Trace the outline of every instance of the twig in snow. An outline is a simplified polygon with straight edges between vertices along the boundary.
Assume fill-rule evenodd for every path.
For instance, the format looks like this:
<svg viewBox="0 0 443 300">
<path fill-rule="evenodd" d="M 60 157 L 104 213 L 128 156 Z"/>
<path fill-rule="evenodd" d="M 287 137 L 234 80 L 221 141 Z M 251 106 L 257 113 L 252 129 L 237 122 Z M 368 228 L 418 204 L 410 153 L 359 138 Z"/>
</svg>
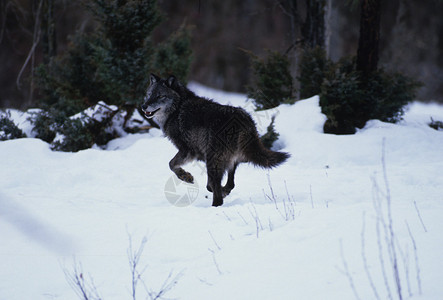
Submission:
<svg viewBox="0 0 443 300">
<path fill-rule="evenodd" d="M 206 279 L 201 278 L 197 277 L 198 280 L 203 283 L 209 286 L 213 286 L 213 284 L 208 282 Z"/>
<path fill-rule="evenodd" d="M 310 185 L 310 193 L 311 207 L 314 208 L 314 205 L 312 191 L 312 185 Z"/>
<path fill-rule="evenodd" d="M 267 173 L 268 184 L 271 192 L 272 199 L 276 199 L 273 189 L 269 173 Z"/>
<path fill-rule="evenodd" d="M 173 277 L 173 272 L 171 271 L 163 283 L 159 290 L 155 292 L 149 289 L 142 277 L 147 267 L 144 267 L 140 272 L 139 269 L 140 259 L 144 250 L 147 239 L 145 235 L 142 240 L 137 250 L 134 250 L 131 237 L 128 232 L 129 238 L 129 247 L 127 252 L 132 278 L 131 277 L 132 289 L 131 291 L 133 300 L 136 300 L 136 292 L 138 284 L 141 283 L 150 299 L 153 300 L 163 299 L 164 295 L 174 287 L 177 283 L 179 278 L 182 274 L 181 272 Z M 103 299 L 99 295 L 91 277 L 89 275 L 89 280 L 85 279 L 81 264 L 74 261 L 74 268 L 73 272 L 68 272 L 65 267 L 63 269 L 67 281 L 80 299 L 85 300 L 99 300 Z"/>
<path fill-rule="evenodd" d="M 387 293 L 388 299 L 392 299 L 392 296 L 386 272 L 384 259 L 382 242 L 380 226 L 386 227 L 384 220 L 383 214 L 380 197 L 380 190 L 377 183 L 375 178 L 372 178 L 373 184 L 373 203 L 374 209 L 376 213 L 376 231 L 378 251 L 379 260 L 382 274 L 384 283 Z"/>
<path fill-rule="evenodd" d="M 259 237 L 259 233 L 260 229 L 263 230 L 263 226 L 258 215 L 255 205 L 252 203 L 251 202 L 253 209 L 254 207 L 254 211 L 253 213 L 249 206 L 248 209 L 251 215 L 255 221 L 256 225 L 256 235 L 258 239 Z"/>
<path fill-rule="evenodd" d="M 284 181 L 287 198 L 288 204 L 288 206 L 287 207 L 285 201 L 283 198 L 284 210 L 285 208 L 286 221 L 288 221 L 290 219 L 295 220 L 295 205 L 296 205 L 295 201 L 293 197 L 291 198 L 289 194 L 287 186 L 286 181 Z"/>
<path fill-rule="evenodd" d="M 237 211 L 238 214 L 245 224 L 246 225 L 248 225 L 248 223 L 245 219 L 240 213 L 241 212 Z"/>
<path fill-rule="evenodd" d="M 418 257 L 417 247 L 416 243 L 409 226 L 407 222 L 406 221 L 406 225 L 408 230 L 409 236 L 410 236 L 414 251 L 414 256 L 416 272 L 416 277 L 419 293 L 421 296 L 422 294 L 422 290 L 421 279 L 420 275 L 421 271 L 419 266 L 419 262 Z"/>
<path fill-rule="evenodd" d="M 129 240 L 129 247 L 127 251 L 128 259 L 132 277 L 132 296 L 133 300 L 136 300 L 136 291 L 138 283 L 141 282 L 143 286 L 145 291 L 148 295 L 151 300 L 162 299 L 164 295 L 168 292 L 178 283 L 178 279 L 182 276 L 182 271 L 173 277 L 173 272 L 171 271 L 166 278 L 158 291 L 154 291 L 148 288 L 146 283 L 142 277 L 143 273 L 147 270 L 147 265 L 139 272 L 139 267 L 140 259 L 144 250 L 147 240 L 146 236 L 144 236 L 137 250 L 133 250 L 132 242 L 132 238 L 128 232 Z"/>
<path fill-rule="evenodd" d="M 80 263 L 77 263 L 74 258 L 73 268 L 73 272 L 69 272 L 66 268 L 63 268 L 64 273 L 66 279 L 68 283 L 80 299 L 87 300 L 99 300 L 103 299 L 99 296 L 96 287 L 93 281 L 92 277 L 89 276 L 89 280 L 85 279 L 85 276 Z"/>
<path fill-rule="evenodd" d="M 267 195 L 263 188 L 263 193 L 266 200 L 266 198 L 274 204 L 276 211 L 280 214 L 283 219 L 286 219 L 282 212 L 280 210 L 277 203 L 277 199 L 274 193 L 273 189 L 272 184 L 269 173 L 267 173 L 268 186 L 271 194 L 271 196 Z M 284 202 L 283 204 L 285 205 Z M 285 210 L 286 212 L 286 209 Z"/>
<path fill-rule="evenodd" d="M 365 233 L 366 223 L 365 216 L 365 212 L 363 212 L 363 221 L 361 235 L 361 253 L 365 271 L 367 277 L 374 295 L 375 299 L 380 299 L 380 296 L 379 296 L 376 288 L 371 275 L 369 271 L 369 269 L 366 256 L 365 247 Z"/>
<path fill-rule="evenodd" d="M 347 262 L 344 255 L 343 244 L 341 238 L 340 240 L 340 252 L 342 260 L 344 270 L 342 272 L 348 279 L 350 286 L 353 292 L 356 299 L 359 300 L 360 298 L 356 289 L 355 286 L 352 275 L 351 275 L 348 267 Z"/>
<path fill-rule="evenodd" d="M 151 300 L 153 300 L 162 299 L 164 295 L 172 289 L 178 283 L 178 279 L 182 276 L 182 272 L 178 273 L 174 278 L 173 276 L 173 272 L 171 271 L 163 283 L 158 292 L 153 292 L 148 290 L 143 280 L 142 282 L 145 287 L 145 289 L 149 296 Z"/>
<path fill-rule="evenodd" d="M 218 244 L 215 239 L 210 230 L 208 230 L 208 232 L 211 238 L 215 245 L 218 249 L 219 250 L 223 249 L 218 245 Z"/>
<path fill-rule="evenodd" d="M 410 271 L 409 264 L 409 250 L 408 245 L 405 245 L 404 252 L 403 250 L 398 239 L 396 237 L 395 240 L 397 246 L 398 252 L 402 261 L 404 269 L 404 276 L 406 280 L 406 285 L 409 297 L 411 297 L 412 293 L 410 281 L 410 274 L 409 269 Z"/>
<path fill-rule="evenodd" d="M 386 167 L 385 154 L 385 138 L 383 138 L 382 143 L 382 158 L 383 176 L 385 184 L 386 189 L 387 211 L 388 222 L 389 238 L 389 242 L 388 247 L 390 251 L 391 256 L 390 257 L 392 265 L 394 278 L 395 279 L 397 294 L 400 300 L 403 298 L 402 296 L 400 276 L 399 275 L 398 262 L 395 244 L 395 236 L 393 226 L 393 222 L 391 206 L 391 201 L 390 190 L 387 173 Z"/>
<path fill-rule="evenodd" d="M 416 201 L 414 199 L 414 204 L 417 214 L 422 225 L 425 232 L 428 232 L 426 227 L 421 216 L 420 211 L 418 208 Z"/>
<path fill-rule="evenodd" d="M 215 253 L 212 249 L 208 248 L 208 249 L 211 253 L 212 254 L 213 262 L 219 274 L 219 275 L 223 275 L 223 272 L 221 271 L 217 261 L 216 262 Z"/>
<path fill-rule="evenodd" d="M 222 212 L 227 219 L 228 221 L 232 221 L 230 217 L 227 215 L 225 211 Z"/>
<path fill-rule="evenodd" d="M 145 266 L 141 271 L 138 271 L 138 267 L 140 260 L 142 254 L 147 241 L 147 237 L 143 237 L 138 249 L 135 252 L 133 249 L 132 242 L 132 238 L 128 232 L 129 246 L 127 250 L 127 253 L 129 264 L 131 275 L 131 288 L 132 300 L 136 300 L 136 291 L 138 283 L 141 279 L 143 274 L 148 266 Z"/>
</svg>

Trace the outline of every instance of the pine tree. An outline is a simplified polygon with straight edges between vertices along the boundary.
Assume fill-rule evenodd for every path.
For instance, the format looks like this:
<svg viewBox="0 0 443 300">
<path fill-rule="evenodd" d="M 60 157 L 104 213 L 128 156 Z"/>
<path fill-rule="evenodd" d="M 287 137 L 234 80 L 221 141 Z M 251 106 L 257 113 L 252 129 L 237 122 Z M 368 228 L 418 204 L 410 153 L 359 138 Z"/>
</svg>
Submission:
<svg viewBox="0 0 443 300">
<path fill-rule="evenodd" d="M 250 57 L 251 61 L 251 67 L 253 74 L 253 78 L 251 84 L 247 88 L 247 96 L 254 99 L 257 109 L 261 110 L 273 108 L 283 103 L 293 102 L 294 87 L 293 86 L 293 79 L 290 72 L 290 64 L 287 56 L 276 52 L 268 51 L 267 56 L 264 60 L 260 58 L 251 52 L 246 51 Z"/>
<path fill-rule="evenodd" d="M 72 38 L 68 50 L 63 54 L 52 59 L 46 64 L 40 66 L 38 72 L 38 85 L 41 96 L 40 104 L 44 111 L 34 117 L 37 134 L 51 143 L 56 131 L 64 136 L 81 132 L 84 137 L 79 141 L 77 137 L 72 137 L 73 143 L 66 147 L 57 143 L 56 148 L 67 151 L 75 151 L 90 147 L 93 143 L 104 144 L 111 138 L 118 136 L 118 131 L 110 135 L 108 129 L 113 123 L 111 119 L 121 111 L 125 112 L 124 129 L 133 132 L 133 128 L 126 128 L 128 121 L 143 99 L 150 73 L 154 72 L 162 75 L 173 74 L 183 82 L 187 79 L 191 60 L 190 31 L 188 27 L 182 26 L 163 43 L 155 44 L 151 38 L 154 28 L 160 24 L 162 17 L 157 7 L 156 0 L 90 0 L 85 3 L 99 25 L 91 34 L 77 34 Z M 96 105 L 100 100 L 109 105 L 115 105 L 118 109 L 111 112 L 101 121 L 86 119 L 80 123 L 71 121 L 69 117 L 82 111 L 88 107 Z M 82 130 L 81 125 L 87 128 Z"/>
</svg>

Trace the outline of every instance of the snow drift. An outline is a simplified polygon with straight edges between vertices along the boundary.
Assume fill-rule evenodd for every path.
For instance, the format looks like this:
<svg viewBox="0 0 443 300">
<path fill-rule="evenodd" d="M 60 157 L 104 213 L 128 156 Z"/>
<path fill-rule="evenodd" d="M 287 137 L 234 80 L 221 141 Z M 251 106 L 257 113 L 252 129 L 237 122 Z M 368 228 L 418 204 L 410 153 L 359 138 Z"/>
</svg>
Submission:
<svg viewBox="0 0 443 300">
<path fill-rule="evenodd" d="M 90 149 L 74 153 L 53 152 L 47 143 L 31 138 L 0 142 L 0 234 L 2 241 L 0 248 L 0 299 L 78 299 L 66 276 L 78 269 L 103 299 L 131 299 L 132 285 L 127 249 L 137 250 L 143 238 L 147 241 L 139 262 L 142 281 L 135 292 L 137 299 L 147 298 L 147 293 L 161 291 L 168 277 L 178 282 L 164 295 L 168 298 L 192 299 L 381 299 L 402 297 L 416 299 L 441 299 L 443 292 L 441 282 L 443 235 L 443 133 L 428 127 L 429 119 L 443 120 L 443 106 L 415 103 L 409 106 L 402 122 L 396 125 L 373 120 L 354 135 L 336 136 L 321 133 L 325 117 L 321 114 L 317 96 L 291 105 L 282 105 L 270 111 L 255 112 L 252 104 L 243 95 L 226 93 L 191 84 L 196 93 L 210 97 L 222 103 L 245 107 L 252 115 L 262 133 L 275 114 L 275 127 L 280 136 L 274 147 L 292 153 L 287 163 L 269 172 L 245 164 L 238 168 L 236 186 L 220 208 L 210 208 L 212 195 L 206 191 L 206 174 L 203 164 L 193 162 L 186 167 L 194 176 L 196 182 L 186 204 L 172 205 L 166 194 L 185 195 L 190 188 L 176 181 L 167 165 L 177 149 L 155 129 L 146 134 L 134 134 L 109 142 L 106 150 Z M 14 120 L 30 135 L 30 128 L 23 114 L 13 110 Z"/>
</svg>

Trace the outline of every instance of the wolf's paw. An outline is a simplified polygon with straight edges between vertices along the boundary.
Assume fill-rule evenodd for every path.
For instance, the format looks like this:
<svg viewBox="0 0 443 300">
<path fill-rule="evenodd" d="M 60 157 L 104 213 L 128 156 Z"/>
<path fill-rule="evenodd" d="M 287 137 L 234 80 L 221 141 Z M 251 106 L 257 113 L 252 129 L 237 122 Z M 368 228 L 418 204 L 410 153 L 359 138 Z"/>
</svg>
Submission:
<svg viewBox="0 0 443 300">
<path fill-rule="evenodd" d="M 222 193 L 223 197 L 225 197 L 230 194 L 231 190 L 232 190 L 231 188 L 223 187 L 222 188 Z"/>
<path fill-rule="evenodd" d="M 180 176 L 179 179 L 180 179 L 185 182 L 192 184 L 194 183 L 194 179 L 192 175 L 190 173 L 186 172 L 186 173 Z"/>
<path fill-rule="evenodd" d="M 192 175 L 188 172 L 182 169 L 180 169 L 176 174 L 179 179 L 185 182 L 192 184 L 194 183 L 194 179 Z"/>
<path fill-rule="evenodd" d="M 222 206 L 223 204 L 223 199 L 213 199 L 213 201 L 212 206 L 215 207 Z"/>
</svg>

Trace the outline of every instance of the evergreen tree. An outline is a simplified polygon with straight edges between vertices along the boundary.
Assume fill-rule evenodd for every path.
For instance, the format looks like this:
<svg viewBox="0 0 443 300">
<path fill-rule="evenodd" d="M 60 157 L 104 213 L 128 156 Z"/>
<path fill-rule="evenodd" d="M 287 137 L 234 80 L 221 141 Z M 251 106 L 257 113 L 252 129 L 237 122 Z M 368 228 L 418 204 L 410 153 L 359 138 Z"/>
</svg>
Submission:
<svg viewBox="0 0 443 300">
<path fill-rule="evenodd" d="M 326 74 L 331 66 L 332 62 L 326 58 L 326 51 L 321 46 L 317 46 L 313 48 L 306 48 L 303 52 L 299 64 L 300 76 L 296 78 L 299 80 L 300 86 L 300 98 L 305 99 L 321 93 L 321 88 Z"/>
<path fill-rule="evenodd" d="M 163 43 L 155 44 L 151 38 L 154 28 L 160 24 L 162 17 L 157 7 L 156 0 L 90 0 L 85 3 L 99 25 L 91 34 L 77 34 L 72 38 L 68 50 L 63 54 L 50 60 L 47 64 L 41 65 L 38 70 L 38 85 L 41 96 L 40 105 L 44 110 L 33 119 L 38 136 L 51 143 L 57 133 L 64 135 L 66 142 L 70 139 L 74 141 L 66 146 L 57 141 L 55 148 L 67 151 L 77 151 L 91 146 L 95 143 L 104 144 L 110 139 L 119 135 L 119 131 L 111 131 L 109 127 L 113 125 L 112 119 L 120 112 L 124 112 L 123 129 L 133 132 L 134 128 L 127 128 L 127 122 L 142 101 L 147 87 L 148 77 L 151 72 L 163 75 L 173 74 L 183 82 L 187 79 L 191 60 L 190 29 L 183 25 Z M 109 110 L 108 114 L 100 120 L 92 120 L 86 117 L 81 123 L 68 118 L 95 104 L 102 100 L 107 104 L 116 106 L 117 110 Z M 66 137 L 80 133 L 85 138 Z"/>
<path fill-rule="evenodd" d="M 283 103 L 293 102 L 293 96 L 294 90 L 293 83 L 293 79 L 290 72 L 290 64 L 287 56 L 276 52 L 268 51 L 268 56 L 264 59 L 259 58 L 251 52 L 247 52 L 251 58 L 253 75 L 252 83 L 247 87 L 248 97 L 254 99 L 257 109 L 260 110 L 273 108 Z"/>
</svg>

